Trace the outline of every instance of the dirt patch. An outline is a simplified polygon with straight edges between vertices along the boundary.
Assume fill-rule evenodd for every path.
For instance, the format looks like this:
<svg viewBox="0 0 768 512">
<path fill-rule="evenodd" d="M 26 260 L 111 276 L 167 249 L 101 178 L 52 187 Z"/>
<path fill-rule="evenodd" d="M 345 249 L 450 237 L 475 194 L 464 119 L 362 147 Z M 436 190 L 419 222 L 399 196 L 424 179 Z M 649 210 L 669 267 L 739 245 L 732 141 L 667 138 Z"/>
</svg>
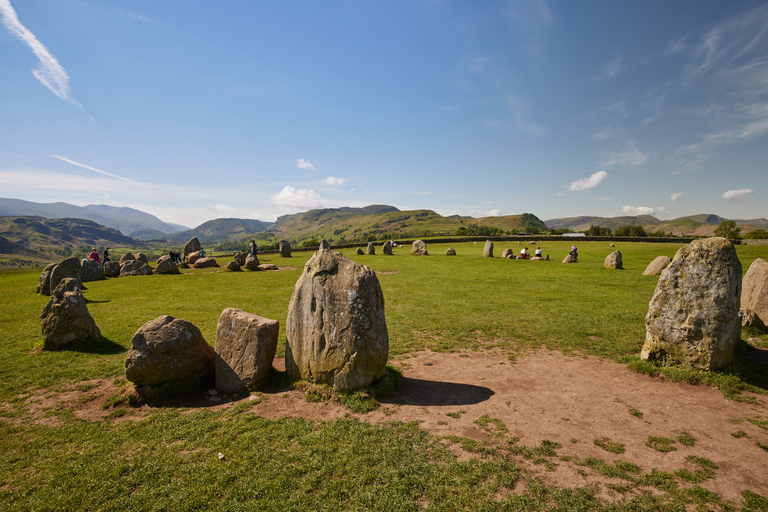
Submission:
<svg viewBox="0 0 768 512">
<path fill-rule="evenodd" d="M 402 272 L 400 271 L 375 271 L 376 274 L 385 275 L 398 274 Z"/>
</svg>

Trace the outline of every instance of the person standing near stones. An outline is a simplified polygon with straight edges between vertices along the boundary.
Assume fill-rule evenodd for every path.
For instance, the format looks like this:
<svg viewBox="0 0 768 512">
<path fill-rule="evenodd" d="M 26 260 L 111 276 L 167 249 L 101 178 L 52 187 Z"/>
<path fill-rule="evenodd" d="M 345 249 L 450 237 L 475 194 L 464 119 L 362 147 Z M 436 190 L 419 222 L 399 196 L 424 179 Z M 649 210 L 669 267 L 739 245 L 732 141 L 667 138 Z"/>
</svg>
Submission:
<svg viewBox="0 0 768 512">
<path fill-rule="evenodd" d="M 255 257 L 257 256 L 257 245 L 254 240 L 253 239 L 250 245 L 251 255 Z"/>
<path fill-rule="evenodd" d="M 105 264 L 110 261 L 109 252 L 109 247 L 106 247 L 103 253 L 103 263 Z"/>
<path fill-rule="evenodd" d="M 202 246 L 199 251 L 199 256 L 200 258 L 204 258 L 205 256 L 205 252 Z"/>
</svg>

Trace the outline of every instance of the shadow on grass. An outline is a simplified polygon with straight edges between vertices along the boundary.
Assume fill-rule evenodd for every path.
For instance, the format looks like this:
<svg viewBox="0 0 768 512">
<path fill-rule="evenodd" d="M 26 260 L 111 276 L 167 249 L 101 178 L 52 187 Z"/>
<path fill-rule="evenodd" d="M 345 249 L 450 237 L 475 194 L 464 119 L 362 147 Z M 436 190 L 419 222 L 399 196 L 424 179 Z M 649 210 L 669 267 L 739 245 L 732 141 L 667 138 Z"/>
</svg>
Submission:
<svg viewBox="0 0 768 512">
<path fill-rule="evenodd" d="M 495 394 L 490 388 L 475 385 L 424 380 L 403 377 L 396 397 L 392 399 L 382 400 L 382 403 L 398 403 L 406 405 L 427 406 L 441 406 L 470 405 L 480 403 L 485 401 Z"/>
<path fill-rule="evenodd" d="M 91 339 L 77 340 L 59 351 L 82 352 L 80 353 L 96 354 L 111 355 L 123 353 L 127 351 L 127 349 L 121 345 L 107 338 L 102 338 L 97 340 Z"/>
<path fill-rule="evenodd" d="M 90 300 L 86 298 L 85 299 L 86 304 L 96 304 L 109 303 L 112 301 L 110 300 L 99 300 L 101 301 L 95 300 Z"/>
</svg>

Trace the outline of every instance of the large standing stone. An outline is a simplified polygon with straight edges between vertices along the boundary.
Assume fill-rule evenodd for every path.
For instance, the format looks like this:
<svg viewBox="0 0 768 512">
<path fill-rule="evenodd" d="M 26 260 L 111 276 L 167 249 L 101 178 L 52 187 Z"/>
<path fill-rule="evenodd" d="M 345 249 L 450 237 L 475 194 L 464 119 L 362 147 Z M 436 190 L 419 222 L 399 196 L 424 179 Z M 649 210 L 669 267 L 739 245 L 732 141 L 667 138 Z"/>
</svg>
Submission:
<svg viewBox="0 0 768 512">
<path fill-rule="evenodd" d="M 750 266 L 743 278 L 741 300 L 741 308 L 745 313 L 743 316 L 743 325 L 754 325 L 759 327 L 763 327 L 768 324 L 768 263 L 761 258 L 757 258 Z"/>
<path fill-rule="evenodd" d="M 385 255 L 393 255 L 393 250 L 391 241 L 385 241 L 382 247 L 382 253 Z"/>
<path fill-rule="evenodd" d="M 148 275 L 152 274 L 152 270 L 150 266 L 146 263 L 133 259 L 135 260 L 128 260 L 121 264 L 120 269 L 120 276 L 141 276 Z"/>
<path fill-rule="evenodd" d="M 417 240 L 412 243 L 412 247 L 411 254 L 414 255 L 428 255 L 427 246 L 425 242 L 421 240 Z"/>
<path fill-rule="evenodd" d="M 248 254 L 246 258 L 245 267 L 247 269 L 251 271 L 259 270 L 258 269 L 258 268 L 260 264 L 258 257 L 251 254 Z"/>
<path fill-rule="evenodd" d="M 606 257 L 604 261 L 604 268 L 609 269 L 623 269 L 623 265 L 621 252 L 617 250 L 613 252 Z"/>
<path fill-rule="evenodd" d="M 90 259 L 82 262 L 81 269 L 82 282 L 89 282 L 101 280 L 105 279 L 103 270 L 102 266 L 95 261 Z"/>
<path fill-rule="evenodd" d="M 200 258 L 195 261 L 194 266 L 196 268 L 206 268 L 219 267 L 218 263 L 216 262 L 215 258 L 211 257 L 203 257 L 205 258 Z"/>
<path fill-rule="evenodd" d="M 693 241 L 680 249 L 669 266 L 662 272 L 652 299 L 646 319 L 647 336 L 641 354 L 642 360 L 654 360 L 664 364 L 681 363 L 684 367 L 708 370 L 715 370 L 727 364 L 732 360 L 735 347 L 741 333 L 741 322 L 739 316 L 742 268 L 733 245 L 724 238 L 710 238 Z"/>
<path fill-rule="evenodd" d="M 250 253 L 243 252 L 239 252 L 234 255 L 233 259 L 237 262 L 240 267 L 245 266 L 247 257 Z"/>
<path fill-rule="evenodd" d="M 663 270 L 671 263 L 672 259 L 667 256 L 658 256 L 649 264 L 643 273 L 643 275 L 660 275 Z"/>
<path fill-rule="evenodd" d="M 448 256 L 456 256 L 456 252 L 454 248 L 450 247 L 449 246 L 446 250 L 445 255 Z"/>
<path fill-rule="evenodd" d="M 53 269 L 56 265 L 55 262 L 47 265 L 41 273 L 39 280 L 39 284 L 36 292 L 43 295 L 50 296 L 51 292 L 50 287 L 50 276 Z"/>
<path fill-rule="evenodd" d="M 374 271 L 367 267 L 356 263 L 335 251 L 318 251 L 309 260 L 296 284 L 289 306 L 286 328 L 286 370 L 292 378 L 331 384 L 342 392 L 363 387 L 384 376 L 388 353 L 388 334 L 384 311 L 384 300 L 380 285 Z"/>
<path fill-rule="evenodd" d="M 50 300 L 43 310 L 40 316 L 41 328 L 44 339 L 44 348 L 48 350 L 61 348 L 77 340 L 92 339 L 97 340 L 101 338 L 101 334 L 88 310 L 85 299 L 81 291 L 79 282 L 73 278 L 64 278 L 53 291 Z"/>
<path fill-rule="evenodd" d="M 284 257 L 291 257 L 291 245 L 289 241 L 285 240 L 280 240 L 278 244 L 279 251 L 281 256 Z"/>
<path fill-rule="evenodd" d="M 222 312 L 217 325 L 215 349 L 216 355 L 215 365 L 216 379 L 216 389 L 222 392 L 236 392 L 252 385 L 265 377 L 272 366 L 278 341 L 279 321 L 264 318 L 235 308 L 228 308 Z"/>
<path fill-rule="evenodd" d="M 375 247 L 373 243 L 374 242 L 369 242 L 367 246 L 366 253 L 368 255 L 375 255 Z"/>
<path fill-rule="evenodd" d="M 121 269 L 120 263 L 117 261 L 109 261 L 104 264 L 104 273 L 105 277 L 112 278 L 119 277 Z"/>
<path fill-rule="evenodd" d="M 136 260 L 141 261 L 148 264 L 149 263 L 147 255 L 143 253 L 139 252 L 137 252 L 134 256 Z"/>
<path fill-rule="evenodd" d="M 206 375 L 213 371 L 215 355 L 214 349 L 208 344 L 197 327 L 190 322 L 167 315 L 163 315 L 145 324 L 138 329 L 131 340 L 132 347 L 127 354 L 125 362 L 125 378 L 139 386 L 153 386 L 176 380 L 192 380 Z"/>
<path fill-rule="evenodd" d="M 75 257 L 69 257 L 58 263 L 52 270 L 50 276 L 49 289 L 52 293 L 63 279 L 68 278 L 76 279 L 78 287 L 82 289 L 82 269 L 80 260 Z"/>
<path fill-rule="evenodd" d="M 155 274 L 180 274 L 180 271 L 178 267 L 169 257 L 165 256 L 166 260 L 161 258 L 154 271 Z"/>
<path fill-rule="evenodd" d="M 514 252 L 513 250 L 509 248 L 505 248 L 502 253 L 502 258 L 510 258 L 510 256 L 514 256 Z"/>
<path fill-rule="evenodd" d="M 485 243 L 483 251 L 483 257 L 488 257 L 493 258 L 493 251 L 494 243 L 489 240 L 488 239 Z"/>
<path fill-rule="evenodd" d="M 197 237 L 192 237 L 185 245 L 183 251 L 183 260 L 186 261 L 189 254 L 194 253 L 200 251 L 201 247 L 200 242 Z"/>
<path fill-rule="evenodd" d="M 121 256 L 122 257 L 118 260 L 121 265 L 127 261 L 131 261 L 136 259 L 135 257 L 132 253 L 128 252 Z"/>
</svg>

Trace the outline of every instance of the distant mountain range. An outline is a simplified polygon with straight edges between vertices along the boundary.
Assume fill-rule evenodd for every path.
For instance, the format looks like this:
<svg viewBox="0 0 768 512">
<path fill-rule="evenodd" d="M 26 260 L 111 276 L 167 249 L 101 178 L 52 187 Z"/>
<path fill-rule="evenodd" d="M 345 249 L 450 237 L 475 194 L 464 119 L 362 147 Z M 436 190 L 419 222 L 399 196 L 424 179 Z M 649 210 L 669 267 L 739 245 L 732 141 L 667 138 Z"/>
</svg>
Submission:
<svg viewBox="0 0 768 512">
<path fill-rule="evenodd" d="M 613 217 L 601 217 L 585 216 L 545 220 L 545 223 L 549 229 L 557 229 L 566 228 L 575 231 L 585 231 L 593 225 L 597 225 L 615 230 L 619 226 L 638 225 L 649 231 L 662 231 L 680 236 L 711 236 L 721 222 L 728 219 L 712 214 L 699 214 L 667 220 L 661 220 L 649 215 Z M 758 218 L 759 219 L 739 220 L 733 219 L 735 223 L 741 227 L 742 233 L 761 228 L 768 228 L 768 219 Z"/>
<path fill-rule="evenodd" d="M 37 216 L 51 219 L 62 218 L 74 218 L 90 220 L 107 227 L 119 230 L 121 233 L 129 235 L 137 231 L 151 229 L 167 234 L 190 229 L 185 226 L 167 223 L 152 215 L 132 208 L 103 205 L 90 205 L 81 207 L 62 202 L 50 203 L 38 203 L 8 198 L 0 198 L 0 216 Z"/>
</svg>

